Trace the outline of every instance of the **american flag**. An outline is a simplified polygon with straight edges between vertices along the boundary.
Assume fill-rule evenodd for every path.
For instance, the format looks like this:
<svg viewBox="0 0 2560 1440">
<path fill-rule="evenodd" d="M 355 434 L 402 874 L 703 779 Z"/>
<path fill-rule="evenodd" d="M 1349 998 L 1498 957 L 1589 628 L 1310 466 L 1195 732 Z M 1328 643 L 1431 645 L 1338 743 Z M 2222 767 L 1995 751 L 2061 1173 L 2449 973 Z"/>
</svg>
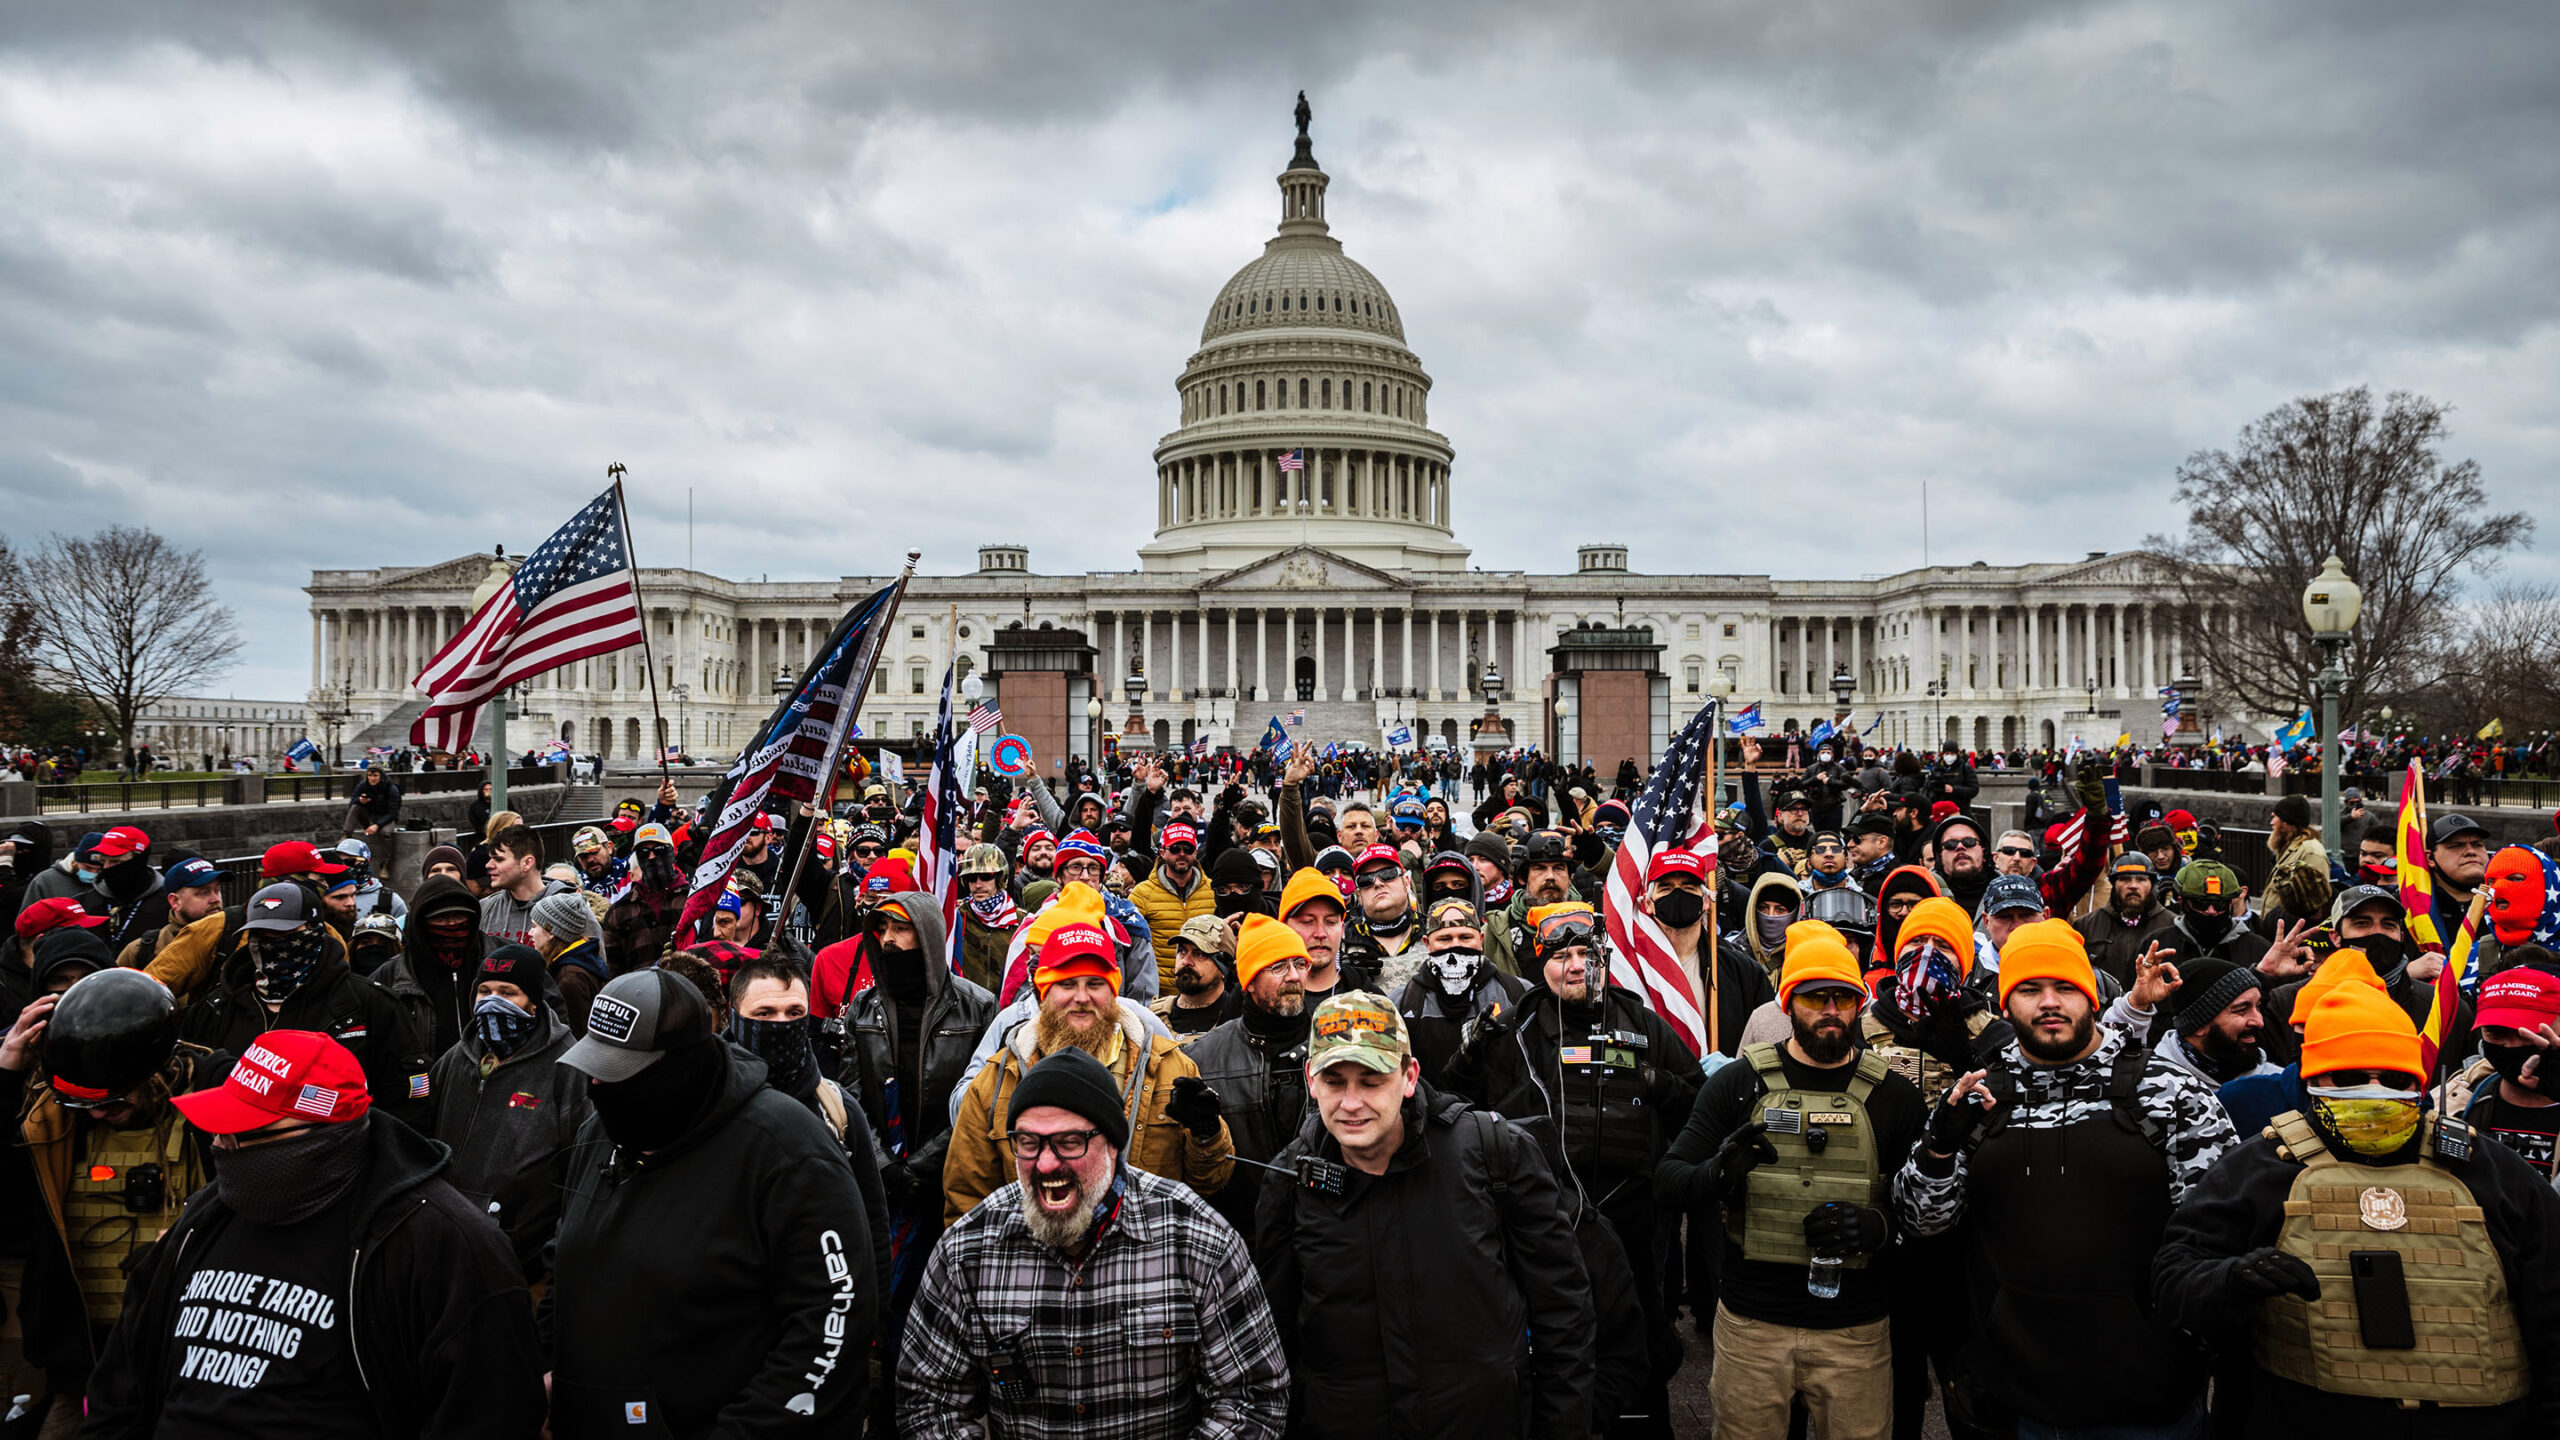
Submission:
<svg viewBox="0 0 2560 1440">
<path fill-rule="evenodd" d="M 507 686 L 573 662 L 643 643 L 645 632 L 637 600 L 636 574 L 623 541 L 623 519 L 619 490 L 605 491 L 535 550 L 425 666 L 412 683 L 431 700 L 410 731 L 410 742 L 431 750 L 455 753 L 470 745 L 482 705 Z"/>
<path fill-rule="evenodd" d="M 1277 458 L 1277 469 L 1282 472 L 1304 471 L 1305 467 L 1305 452 L 1302 448 L 1280 452 Z"/>
<path fill-rule="evenodd" d="M 1714 1047 L 1701 1005 L 1702 983 L 1694 968 L 1681 962 L 1660 925 L 1637 908 L 1652 857 L 1663 850 L 1689 850 L 1714 857 L 1711 807 L 1701 802 L 1711 746 L 1718 736 L 1717 704 L 1710 700 L 1676 736 L 1632 808 L 1631 819 L 1607 876 L 1603 916 L 1615 955 L 1634 964 L 1633 986 L 1697 1056 Z M 1702 941 L 1702 947 L 1716 943 L 1711 935 Z"/>
<path fill-rule="evenodd" d="M 968 725 L 955 727 L 952 713 L 956 665 L 947 668 L 938 710 L 928 782 L 920 799 L 915 872 L 919 888 L 933 897 L 940 912 L 951 953 L 946 958 L 956 973 L 960 967 L 961 928 L 955 916 L 960 892 L 955 878 L 960 832 L 966 821 L 960 751 L 978 717 L 971 715 Z"/>
<path fill-rule="evenodd" d="M 678 923 L 677 935 L 689 936 L 718 901 L 742 844 L 764 811 L 816 799 L 843 706 L 859 703 L 860 695 L 847 693 L 871 672 L 884 623 L 902 589 L 903 581 L 876 591 L 844 616 L 800 681 L 739 756 L 703 805 L 710 832 L 691 880 L 691 890 Z"/>
<path fill-rule="evenodd" d="M 1002 727 L 1002 715 L 999 707 L 991 704 L 980 704 L 968 717 L 968 726 L 980 735 L 990 735 L 998 733 Z"/>
</svg>

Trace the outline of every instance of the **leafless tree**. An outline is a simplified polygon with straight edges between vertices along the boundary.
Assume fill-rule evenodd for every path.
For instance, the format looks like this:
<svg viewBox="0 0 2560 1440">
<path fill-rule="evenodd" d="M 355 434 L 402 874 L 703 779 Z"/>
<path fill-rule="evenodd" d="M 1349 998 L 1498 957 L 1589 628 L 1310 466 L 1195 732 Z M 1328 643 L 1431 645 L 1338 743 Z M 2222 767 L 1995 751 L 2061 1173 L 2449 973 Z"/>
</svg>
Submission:
<svg viewBox="0 0 2560 1440">
<path fill-rule="evenodd" d="M 2175 493 L 2188 512 L 2186 534 L 2147 540 L 2162 581 L 2179 602 L 2184 653 L 2203 658 L 2206 690 L 2259 713 L 2290 715 L 2307 700 L 2323 659 L 2301 615 L 2301 595 L 2328 555 L 2338 555 L 2365 595 L 2361 619 L 2344 657 L 2343 715 L 2359 714 L 2366 701 L 2410 693 L 2429 679 L 2430 661 L 2456 642 L 2460 572 L 2486 573 L 2511 546 L 2528 543 L 2534 522 L 2522 513 L 2489 514 L 2477 461 L 2444 462 L 2439 456 L 2449 408 L 2427 398 L 2395 391 L 2377 406 L 2370 389 L 2359 387 L 2293 401 L 2245 427 L 2234 450 L 2198 450 L 2179 466 Z M 2209 629 L 2198 623 L 2208 605 L 2231 611 L 2237 624 Z"/>
<path fill-rule="evenodd" d="M 35 681 L 35 651 L 40 632 L 35 604 L 29 599 L 24 567 L 13 545 L 0 539 L 0 734 L 23 743 L 32 740 Z"/>
<path fill-rule="evenodd" d="M 2472 733 L 2493 719 L 2502 723 L 2507 736 L 2560 729 L 2560 592 L 2547 586 L 2502 585 L 2480 604 L 2463 608 L 2456 634 L 2431 657 L 2418 686 L 2393 702 L 2413 728 L 2423 733 Z"/>
<path fill-rule="evenodd" d="M 180 551 L 147 527 L 113 526 L 89 537 L 52 536 L 24 565 L 28 586 L 41 618 L 40 661 L 59 673 L 61 685 L 89 702 L 114 730 L 119 754 L 130 742 L 140 713 L 154 702 L 205 684 L 231 667 L 240 645 L 231 614 L 215 602 L 199 551 Z"/>
</svg>

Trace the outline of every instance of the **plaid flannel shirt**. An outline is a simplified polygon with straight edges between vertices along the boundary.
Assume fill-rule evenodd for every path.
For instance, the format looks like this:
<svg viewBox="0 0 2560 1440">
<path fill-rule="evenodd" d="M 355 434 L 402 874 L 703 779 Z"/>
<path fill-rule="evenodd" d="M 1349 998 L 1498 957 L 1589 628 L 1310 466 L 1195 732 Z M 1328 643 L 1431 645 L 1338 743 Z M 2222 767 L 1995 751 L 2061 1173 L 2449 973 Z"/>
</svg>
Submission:
<svg viewBox="0 0 2560 1440">
<path fill-rule="evenodd" d="M 1279 1437 L 1288 1411 L 1288 1369 L 1268 1303 L 1240 1236 L 1186 1185 L 1126 1169 L 1119 1213 L 1077 1271 L 1059 1253 L 1032 1238 L 1022 1218 L 1019 1183 L 997 1189 L 944 1233 L 933 1251 L 906 1326 L 899 1357 L 899 1434 L 911 1440 L 978 1435 L 981 1418 L 988 1437 L 1077 1437 L 1081 1440 Z M 1017 1354 L 1030 1388 L 1025 1399 L 998 1398 L 988 1381 L 991 1361 Z"/>
</svg>

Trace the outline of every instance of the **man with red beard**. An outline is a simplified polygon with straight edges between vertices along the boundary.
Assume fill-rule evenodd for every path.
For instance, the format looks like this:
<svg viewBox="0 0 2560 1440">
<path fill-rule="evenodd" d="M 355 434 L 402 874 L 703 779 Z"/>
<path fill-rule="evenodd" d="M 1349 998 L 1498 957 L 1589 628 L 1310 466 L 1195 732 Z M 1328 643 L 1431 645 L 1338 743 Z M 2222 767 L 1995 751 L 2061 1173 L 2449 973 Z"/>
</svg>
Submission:
<svg viewBox="0 0 2560 1440">
<path fill-rule="evenodd" d="M 1017 1025 L 990 1061 L 971 1078 L 957 1113 L 944 1164 L 946 1224 L 957 1221 L 981 1200 L 1016 1178 L 1014 1156 L 1004 1143 L 1011 1095 L 1036 1063 L 1067 1048 L 1092 1054 L 1110 1072 L 1132 1137 L 1125 1154 L 1130 1166 L 1190 1184 L 1204 1196 L 1214 1195 L 1227 1183 L 1234 1167 L 1232 1142 L 1220 1113 L 1218 1094 L 1200 1080 L 1197 1066 L 1170 1036 L 1152 1028 L 1144 1005 L 1121 997 L 1119 948 L 1100 924 L 1096 893 L 1075 886 L 1058 905 L 1084 907 L 1062 919 L 1043 941 L 1030 983 L 1039 1003 L 1031 1022 Z"/>
<path fill-rule="evenodd" d="M 1242 1239 L 1191 1188 L 1125 1163 L 1131 1135 L 1120 1079 L 1084 1048 L 1070 1044 L 1021 1072 L 1002 1113 L 1003 1151 L 1021 1175 L 956 1222 L 933 1251 L 898 1354 L 899 1433 L 909 1435 L 1008 1434 L 1221 1435 L 1243 1440 L 1276 1440 L 1288 1418 L 1288 1371 L 1271 1309 Z"/>
<path fill-rule="evenodd" d="M 1741 1063 L 1722 1067 L 1706 1081 L 1687 1123 L 1656 1170 L 1656 1200 L 1666 1211 L 1686 1212 L 1721 1203 L 1726 1219 L 1711 1391 L 1720 1434 L 1776 1440 L 1787 1432 L 1792 1399 L 1804 1395 L 1815 1432 L 1839 1440 L 1884 1440 L 1893 1418 L 1889 1268 L 1871 1263 L 1891 1236 L 1886 1210 L 1891 1175 L 1921 1135 L 1927 1116 L 1918 1090 L 1861 1045 L 1859 1016 L 1869 996 L 1857 962 L 1844 942 L 1810 933 L 1787 946 L 1779 994 L 1793 1034 L 1783 1045 L 1745 1046 Z M 1816 1255 L 1831 1260 L 1829 1297 L 1808 1294 L 1808 1271 Z"/>
</svg>

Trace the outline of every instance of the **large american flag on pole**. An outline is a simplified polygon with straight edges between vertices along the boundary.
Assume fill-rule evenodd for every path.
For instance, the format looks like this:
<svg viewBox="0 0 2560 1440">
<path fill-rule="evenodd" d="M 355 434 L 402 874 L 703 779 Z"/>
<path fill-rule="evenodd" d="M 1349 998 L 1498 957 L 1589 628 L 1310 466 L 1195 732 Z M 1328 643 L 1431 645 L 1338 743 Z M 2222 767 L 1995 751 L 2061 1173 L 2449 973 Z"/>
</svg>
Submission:
<svg viewBox="0 0 2560 1440">
<path fill-rule="evenodd" d="M 608 489 L 538 547 L 426 664 L 412 683 L 431 700 L 411 729 L 410 742 L 432 750 L 457 753 L 470 745 L 483 704 L 508 686 L 570 663 L 642 643 L 645 633 L 637 599 L 636 575 L 625 542 L 619 489 Z"/>
<path fill-rule="evenodd" d="M 1614 956 L 1632 968 L 1631 985 L 1698 1056 L 1713 1048 L 1704 1019 L 1701 978 L 1692 965 L 1681 962 L 1660 925 L 1637 908 L 1652 857 L 1663 850 L 1690 850 L 1714 856 L 1712 806 L 1701 801 L 1711 751 L 1718 735 L 1717 703 L 1710 700 L 1676 736 L 1632 808 L 1631 819 L 1608 872 L 1602 911 Z M 1706 936 L 1701 946 L 1715 944 L 1714 936 Z"/>
<path fill-rule="evenodd" d="M 958 887 L 955 874 L 959 850 L 959 832 L 967 817 L 963 796 L 963 763 L 973 765 L 976 733 L 967 723 L 954 724 L 953 708 L 956 663 L 947 668 L 940 699 L 927 784 L 920 798 L 915 872 L 919 889 L 932 896 L 941 914 L 950 951 L 946 959 L 957 973 L 960 963 L 961 927 L 957 924 Z M 972 752 L 964 763 L 961 750 Z"/>
<path fill-rule="evenodd" d="M 860 697 L 856 690 L 871 673 L 882 630 L 881 616 L 901 587 L 892 583 L 847 612 L 811 663 L 798 686 L 778 707 L 706 800 L 704 810 L 709 830 L 676 933 L 687 938 L 717 902 L 742 844 L 760 813 L 815 799 L 827 782 L 827 760 Z"/>
</svg>

